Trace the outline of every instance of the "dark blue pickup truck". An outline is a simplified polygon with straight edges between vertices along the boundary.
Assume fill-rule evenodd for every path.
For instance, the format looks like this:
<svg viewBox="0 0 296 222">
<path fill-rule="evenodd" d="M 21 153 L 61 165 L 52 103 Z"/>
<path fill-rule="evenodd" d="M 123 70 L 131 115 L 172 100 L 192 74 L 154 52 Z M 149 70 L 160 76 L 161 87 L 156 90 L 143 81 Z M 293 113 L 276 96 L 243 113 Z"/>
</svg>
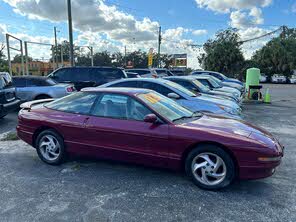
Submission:
<svg viewBox="0 0 296 222">
<path fill-rule="evenodd" d="M 19 107 L 20 101 L 16 96 L 15 89 L 12 84 L 11 79 L 12 78 L 7 78 L 6 73 L 6 75 L 2 75 L 2 73 L 0 73 L 0 119 L 7 115 L 9 111 L 10 112 L 15 110 Z"/>
</svg>

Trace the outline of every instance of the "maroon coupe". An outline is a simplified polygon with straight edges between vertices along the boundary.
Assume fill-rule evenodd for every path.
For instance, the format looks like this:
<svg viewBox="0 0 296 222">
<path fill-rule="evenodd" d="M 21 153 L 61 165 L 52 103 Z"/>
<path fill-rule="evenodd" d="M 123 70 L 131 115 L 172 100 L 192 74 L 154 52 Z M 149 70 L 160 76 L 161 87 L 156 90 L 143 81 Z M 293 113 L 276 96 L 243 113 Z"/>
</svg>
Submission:
<svg viewBox="0 0 296 222">
<path fill-rule="evenodd" d="M 218 189 L 228 186 L 235 178 L 246 179 L 254 179 L 267 177 L 272 175 L 279 164 L 283 155 L 283 148 L 273 136 L 264 130 L 242 121 L 201 113 L 193 113 L 167 98 L 153 91 L 144 89 L 118 88 L 88 88 L 77 93 L 54 101 L 48 100 L 42 100 L 30 102 L 23 104 L 19 116 L 17 131 L 19 137 L 26 142 L 36 148 L 39 158 L 49 164 L 55 165 L 63 162 L 67 154 L 85 155 L 114 160 L 125 161 L 152 166 L 162 167 L 174 169 L 185 169 L 186 173 L 192 178 L 195 184 L 204 189 Z"/>
</svg>

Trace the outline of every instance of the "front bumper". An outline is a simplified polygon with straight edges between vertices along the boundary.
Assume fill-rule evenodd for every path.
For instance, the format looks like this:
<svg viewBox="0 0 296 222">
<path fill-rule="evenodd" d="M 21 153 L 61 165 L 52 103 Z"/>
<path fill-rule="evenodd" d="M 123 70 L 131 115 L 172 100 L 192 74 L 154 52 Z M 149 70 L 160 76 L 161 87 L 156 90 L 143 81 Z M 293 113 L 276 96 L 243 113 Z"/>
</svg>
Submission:
<svg viewBox="0 0 296 222">
<path fill-rule="evenodd" d="M 255 165 L 241 166 L 239 168 L 239 178 L 242 179 L 259 179 L 268 177 L 273 175 L 273 174 L 278 166 L 280 165 L 281 161 L 280 159 L 280 161 L 268 163 L 259 163 Z"/>
</svg>

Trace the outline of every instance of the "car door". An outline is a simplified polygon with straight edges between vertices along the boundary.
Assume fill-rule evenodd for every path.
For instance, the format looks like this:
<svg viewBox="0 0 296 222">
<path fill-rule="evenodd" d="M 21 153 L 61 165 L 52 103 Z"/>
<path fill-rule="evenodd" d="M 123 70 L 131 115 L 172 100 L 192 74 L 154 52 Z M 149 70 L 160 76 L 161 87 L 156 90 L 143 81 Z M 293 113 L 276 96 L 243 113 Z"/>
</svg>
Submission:
<svg viewBox="0 0 296 222">
<path fill-rule="evenodd" d="M 105 93 L 97 102 L 92 111 L 92 115 L 86 123 L 87 137 L 91 148 L 93 146 L 94 155 L 105 158 L 138 163 L 157 166 L 165 166 L 168 152 L 168 125 L 163 123 L 155 124 L 144 122 L 144 116 L 153 112 L 138 101 L 131 97 L 119 94 Z"/>
<path fill-rule="evenodd" d="M 16 96 L 22 101 L 27 101 L 26 84 L 26 79 L 22 78 L 13 78 L 13 85 L 15 86 L 16 92 Z"/>
</svg>

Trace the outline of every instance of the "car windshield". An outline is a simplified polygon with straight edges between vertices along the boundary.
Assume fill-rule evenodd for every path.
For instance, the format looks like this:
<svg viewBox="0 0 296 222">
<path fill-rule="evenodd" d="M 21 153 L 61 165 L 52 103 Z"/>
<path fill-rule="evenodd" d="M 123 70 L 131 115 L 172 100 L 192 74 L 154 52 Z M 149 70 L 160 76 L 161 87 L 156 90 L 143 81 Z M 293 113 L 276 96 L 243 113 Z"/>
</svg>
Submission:
<svg viewBox="0 0 296 222">
<path fill-rule="evenodd" d="M 157 93 L 149 92 L 151 93 L 139 94 L 136 96 L 139 98 L 145 103 L 156 111 L 157 113 L 173 122 L 174 121 L 184 118 L 188 118 L 193 117 L 194 113 L 187 109 L 181 106 L 177 103 L 170 99 Z"/>
<path fill-rule="evenodd" d="M 196 97 L 196 95 L 182 86 L 174 82 L 170 81 L 165 81 L 165 83 L 164 81 L 165 85 L 169 86 L 177 90 L 190 97 Z"/>
<path fill-rule="evenodd" d="M 208 81 L 216 88 L 221 88 L 222 86 L 221 81 L 215 78 L 209 78 Z"/>
<path fill-rule="evenodd" d="M 198 80 L 194 80 L 192 81 L 194 85 L 195 85 L 199 88 L 201 92 L 208 92 L 211 90 L 205 86 L 200 82 Z"/>
</svg>

